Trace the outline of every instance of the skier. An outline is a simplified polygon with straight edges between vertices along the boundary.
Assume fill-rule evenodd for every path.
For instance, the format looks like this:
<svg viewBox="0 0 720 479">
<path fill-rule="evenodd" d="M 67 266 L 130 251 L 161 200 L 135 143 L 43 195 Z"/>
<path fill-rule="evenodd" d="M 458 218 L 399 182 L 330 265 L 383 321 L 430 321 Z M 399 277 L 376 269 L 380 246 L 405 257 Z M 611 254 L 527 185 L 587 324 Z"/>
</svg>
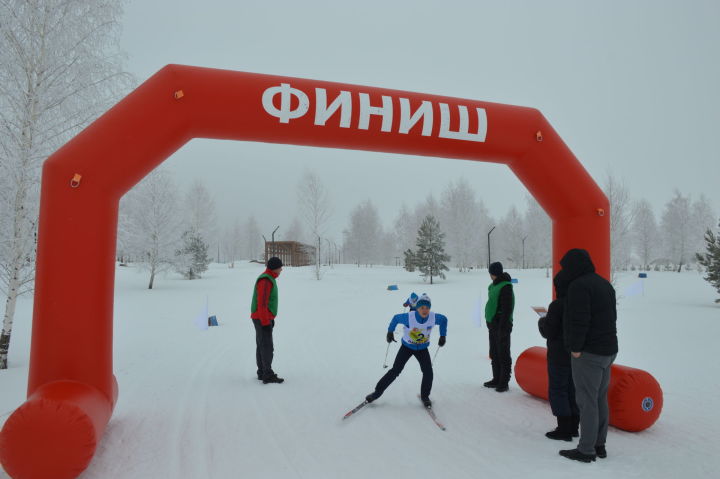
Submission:
<svg viewBox="0 0 720 479">
<path fill-rule="evenodd" d="M 418 295 L 414 292 L 412 292 L 403 305 L 403 307 L 409 307 L 411 312 L 416 310 L 416 304 L 418 300 Z"/>
<path fill-rule="evenodd" d="M 426 294 L 422 294 L 418 299 L 415 306 L 416 310 L 396 315 L 391 319 L 386 337 L 388 343 L 395 342 L 393 335 L 396 326 L 401 323 L 404 327 L 404 335 L 392 368 L 380 379 L 372 393 L 366 396 L 366 400 L 369 404 L 379 398 L 390 384 L 399 376 L 410 357 L 415 356 L 420 365 L 423 376 L 421 384 L 420 399 L 427 408 L 431 407 L 432 403 L 429 396 L 432 388 L 433 374 L 432 364 L 429 351 L 430 338 L 433 327 L 437 325 L 440 329 L 440 336 L 438 344 L 441 348 L 446 343 L 447 319 L 444 315 L 431 312 L 431 300 Z"/>
</svg>

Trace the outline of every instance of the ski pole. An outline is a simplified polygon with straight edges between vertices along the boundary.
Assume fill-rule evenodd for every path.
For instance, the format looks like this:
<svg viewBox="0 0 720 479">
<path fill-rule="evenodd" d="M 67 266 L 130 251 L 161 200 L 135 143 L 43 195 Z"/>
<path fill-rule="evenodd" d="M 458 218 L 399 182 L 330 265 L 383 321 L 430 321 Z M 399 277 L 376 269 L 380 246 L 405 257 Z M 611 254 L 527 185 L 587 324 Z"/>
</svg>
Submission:
<svg viewBox="0 0 720 479">
<path fill-rule="evenodd" d="M 435 363 L 435 359 L 440 349 L 440 346 L 438 346 L 434 355 L 433 356 L 432 361 L 433 365 Z"/>
<path fill-rule="evenodd" d="M 385 359 L 384 361 L 383 368 L 388 368 L 387 359 L 389 351 L 390 343 L 388 343 L 386 351 Z"/>
</svg>

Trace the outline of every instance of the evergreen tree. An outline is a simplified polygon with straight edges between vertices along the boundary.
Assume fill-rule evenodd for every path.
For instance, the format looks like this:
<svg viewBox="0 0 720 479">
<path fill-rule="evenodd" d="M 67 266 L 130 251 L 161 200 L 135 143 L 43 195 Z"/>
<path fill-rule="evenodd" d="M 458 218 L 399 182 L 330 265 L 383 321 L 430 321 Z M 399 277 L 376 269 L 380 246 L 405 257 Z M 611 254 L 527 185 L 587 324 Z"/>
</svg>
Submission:
<svg viewBox="0 0 720 479">
<path fill-rule="evenodd" d="M 177 271 L 183 275 L 186 279 L 197 279 L 201 278 L 201 274 L 207 270 L 210 262 L 208 255 L 208 246 L 203 240 L 201 234 L 193 229 L 184 232 L 182 236 L 182 248 L 176 252 L 177 261 L 176 266 Z"/>
<path fill-rule="evenodd" d="M 720 294 L 720 222 L 718 223 L 719 233 L 716 237 L 710 229 L 706 229 L 705 238 L 707 253 L 695 255 L 699 263 L 706 268 L 706 274 L 705 278 Z M 720 304 L 720 299 L 716 299 L 715 302 Z"/>
<path fill-rule="evenodd" d="M 409 272 L 414 272 L 416 268 L 416 255 L 411 249 L 407 249 L 404 253 L 404 269 Z"/>
<path fill-rule="evenodd" d="M 416 243 L 418 249 L 415 255 L 415 263 L 422 274 L 424 278 L 430 278 L 430 283 L 433 284 L 433 277 L 438 276 L 445 280 L 445 275 L 443 271 L 448 271 L 448 267 L 444 263 L 450 260 L 450 256 L 446 254 L 444 250 L 445 246 L 444 240 L 445 234 L 441 232 L 439 223 L 433 216 L 427 215 L 418 231 L 418 235 Z"/>
</svg>

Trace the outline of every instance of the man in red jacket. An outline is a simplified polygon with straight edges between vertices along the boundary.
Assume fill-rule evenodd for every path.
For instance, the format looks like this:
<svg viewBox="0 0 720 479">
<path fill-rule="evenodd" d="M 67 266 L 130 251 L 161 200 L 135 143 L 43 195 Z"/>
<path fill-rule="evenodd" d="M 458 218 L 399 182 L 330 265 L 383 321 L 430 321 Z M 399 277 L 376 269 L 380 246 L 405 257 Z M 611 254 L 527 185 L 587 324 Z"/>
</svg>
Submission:
<svg viewBox="0 0 720 479">
<path fill-rule="evenodd" d="M 251 316 L 256 332 L 256 352 L 257 374 L 258 380 L 262 380 L 263 384 L 276 383 L 281 383 L 285 380 L 279 377 L 272 369 L 272 363 L 274 350 L 272 334 L 278 309 L 278 290 L 276 280 L 282 271 L 283 263 L 278 257 L 271 257 L 267 263 L 267 269 L 256 279 L 251 308 Z"/>
</svg>

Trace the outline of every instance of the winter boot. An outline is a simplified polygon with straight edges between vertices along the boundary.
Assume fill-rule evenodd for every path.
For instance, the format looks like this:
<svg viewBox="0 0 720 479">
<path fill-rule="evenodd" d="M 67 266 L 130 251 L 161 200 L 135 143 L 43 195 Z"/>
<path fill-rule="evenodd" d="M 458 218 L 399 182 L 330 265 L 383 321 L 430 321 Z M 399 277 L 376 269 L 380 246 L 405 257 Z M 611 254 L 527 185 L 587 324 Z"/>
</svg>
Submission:
<svg viewBox="0 0 720 479">
<path fill-rule="evenodd" d="M 597 457 L 602 458 L 606 458 L 607 456 L 607 452 L 605 447 L 604 445 L 602 446 L 595 446 L 595 449 Z"/>
<path fill-rule="evenodd" d="M 498 385 L 498 381 L 497 379 L 493 379 L 483 383 L 483 386 L 489 388 L 496 388 Z"/>
<path fill-rule="evenodd" d="M 498 392 L 502 393 L 503 392 L 507 392 L 509 389 L 509 387 L 507 383 L 502 383 L 504 384 L 499 384 L 495 387 L 495 391 Z"/>
<path fill-rule="evenodd" d="M 572 415 L 571 418 L 571 427 L 570 431 L 572 435 L 572 437 L 579 437 L 579 430 L 580 416 L 578 415 Z"/>
<path fill-rule="evenodd" d="M 421 400 L 423 404 L 426 408 L 430 408 L 432 405 L 432 403 L 429 397 L 422 397 Z"/>
<path fill-rule="evenodd" d="M 569 450 L 560 450 L 559 453 L 560 455 L 569 459 L 587 463 L 593 462 L 597 459 L 595 454 L 590 455 L 582 453 L 577 449 L 571 449 Z"/>
<path fill-rule="evenodd" d="M 557 416 L 557 422 L 558 426 L 555 430 L 547 432 L 545 436 L 551 439 L 555 440 L 572 441 L 571 424 L 572 419 L 571 416 Z"/>
<path fill-rule="evenodd" d="M 284 382 L 284 379 L 277 376 L 278 375 L 274 373 L 270 375 L 266 375 L 263 379 L 263 384 L 266 384 L 275 383 L 279 384 Z"/>
<path fill-rule="evenodd" d="M 365 398 L 365 400 L 369 403 L 371 403 L 376 400 L 379 396 L 374 392 L 370 394 L 368 394 Z"/>
</svg>

